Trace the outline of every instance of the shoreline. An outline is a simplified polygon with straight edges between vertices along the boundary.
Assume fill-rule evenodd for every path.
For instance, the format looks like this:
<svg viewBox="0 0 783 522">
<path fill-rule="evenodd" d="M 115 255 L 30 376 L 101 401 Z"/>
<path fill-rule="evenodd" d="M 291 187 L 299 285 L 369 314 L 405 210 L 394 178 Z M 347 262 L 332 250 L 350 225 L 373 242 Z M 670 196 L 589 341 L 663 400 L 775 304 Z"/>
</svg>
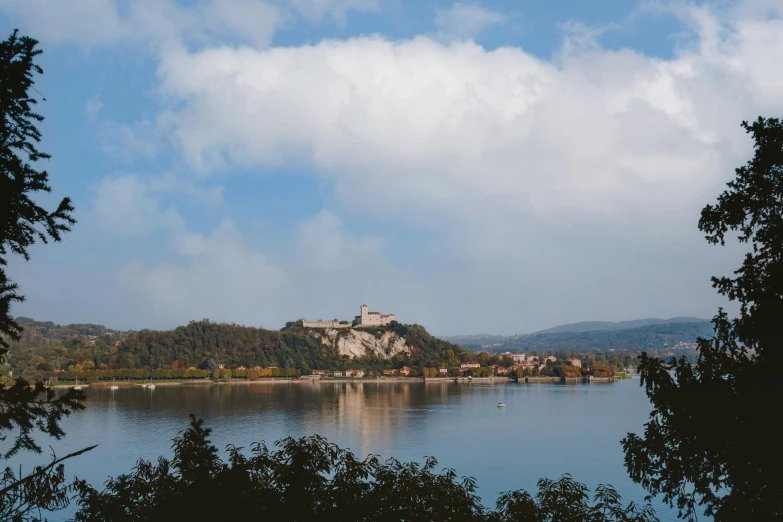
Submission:
<svg viewBox="0 0 783 522">
<path fill-rule="evenodd" d="M 355 383 L 378 384 L 409 383 L 432 384 L 490 384 L 494 385 L 507 384 L 581 384 L 600 383 L 611 383 L 622 379 L 610 378 L 594 378 L 589 382 L 582 378 L 536 377 L 519 378 L 516 382 L 513 378 L 502 376 L 494 377 L 431 377 L 427 378 L 415 377 L 342 378 L 307 379 L 271 378 L 264 378 L 253 381 L 242 379 L 216 382 L 208 379 L 198 379 L 143 382 L 133 382 L 123 381 L 113 383 L 120 388 L 138 388 L 144 385 L 167 386 L 241 385 L 300 384 L 338 384 Z M 109 388 L 113 384 L 107 380 L 102 382 L 79 384 L 84 388 Z M 57 383 L 50 388 L 73 388 L 76 383 L 62 384 Z"/>
</svg>

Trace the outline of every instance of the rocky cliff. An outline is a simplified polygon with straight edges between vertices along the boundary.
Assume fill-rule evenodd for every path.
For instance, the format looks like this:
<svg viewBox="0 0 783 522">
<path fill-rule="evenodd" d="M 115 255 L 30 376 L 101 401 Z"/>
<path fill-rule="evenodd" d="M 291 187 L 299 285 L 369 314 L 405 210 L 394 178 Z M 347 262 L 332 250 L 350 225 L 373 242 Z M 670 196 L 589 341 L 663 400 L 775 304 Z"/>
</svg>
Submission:
<svg viewBox="0 0 783 522">
<path fill-rule="evenodd" d="M 400 353 L 410 353 L 411 348 L 405 339 L 394 332 L 388 331 L 378 335 L 370 332 L 351 328 L 353 329 L 334 329 L 312 330 L 312 335 L 318 338 L 324 344 L 336 349 L 340 355 L 347 355 L 351 357 L 359 357 L 367 355 L 373 355 L 384 359 L 388 359 Z"/>
</svg>

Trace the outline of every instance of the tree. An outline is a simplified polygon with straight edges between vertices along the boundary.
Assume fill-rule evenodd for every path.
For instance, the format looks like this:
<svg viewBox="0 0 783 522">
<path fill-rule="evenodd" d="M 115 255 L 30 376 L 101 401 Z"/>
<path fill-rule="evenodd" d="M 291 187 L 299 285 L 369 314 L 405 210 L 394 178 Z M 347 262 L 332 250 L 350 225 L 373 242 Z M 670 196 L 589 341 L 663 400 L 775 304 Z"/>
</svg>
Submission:
<svg viewBox="0 0 783 522">
<path fill-rule="evenodd" d="M 731 321 L 721 308 L 713 320 L 715 338 L 698 340 L 699 353 L 696 366 L 689 364 L 685 356 L 669 365 L 643 352 L 639 365 L 640 377 L 654 408 L 642 436 L 630 434 L 623 440 L 626 467 L 634 481 L 642 483 L 651 495 L 662 495 L 664 501 L 677 504 L 683 517 L 693 517 L 699 505 L 718 522 L 729 520 L 770 520 L 783 518 L 783 453 L 778 430 L 771 425 L 770 405 L 779 405 L 783 396 L 783 385 L 779 373 L 783 356 L 783 332 L 780 320 L 783 315 L 783 125 L 780 120 L 759 118 L 755 123 L 742 125 L 755 141 L 755 156 L 744 166 L 736 169 L 736 177 L 719 197 L 716 205 L 708 205 L 702 210 L 699 227 L 710 243 L 724 245 L 727 232 L 737 232 L 739 241 L 752 246 L 734 277 L 712 277 L 712 283 L 719 293 L 740 304 L 740 315 Z"/>
<path fill-rule="evenodd" d="M 101 492 L 83 482 L 79 484 L 79 511 L 74 518 L 79 522 L 103 521 L 232 520 L 256 519 L 301 521 L 314 520 L 359 522 L 404 521 L 417 522 L 441 521 L 510 522 L 537 521 L 652 522 L 656 520 L 650 505 L 639 508 L 632 503 L 623 508 L 621 497 L 609 486 L 598 486 L 592 506 L 588 499 L 586 487 L 566 475 L 555 481 L 542 479 L 535 501 L 526 491 L 508 492 L 501 497 L 496 511 L 485 510 L 476 494 L 476 482 L 470 477 L 458 478 L 455 470 L 436 471 L 437 461 L 430 457 L 423 463 L 402 463 L 393 459 L 381 462 L 374 456 L 361 459 L 316 435 L 299 439 L 287 438 L 276 442 L 272 450 L 263 443 L 252 444 L 249 455 L 240 448 L 228 446 L 228 462 L 223 462 L 209 439 L 210 430 L 192 415 L 190 426 L 176 437 L 173 444 L 173 459 L 159 458 L 156 463 L 140 461 L 131 473 L 110 479 Z"/>
<path fill-rule="evenodd" d="M 28 248 L 37 242 L 59 241 L 62 233 L 68 231 L 75 221 L 71 216 L 73 208 L 68 198 L 63 199 L 56 209 L 50 212 L 35 203 L 31 196 L 36 192 L 51 192 L 47 171 L 36 170 L 32 164 L 50 157 L 36 148 L 41 136 L 37 126 L 44 118 L 31 109 L 38 101 L 28 93 L 33 87 L 34 75 L 43 72 L 34 60 L 41 52 L 35 39 L 20 36 L 15 30 L 7 40 L 0 42 L 0 195 L 0 362 L 6 357 L 9 340 L 19 341 L 21 328 L 10 314 L 10 305 L 25 298 L 17 293 L 18 287 L 6 274 L 7 254 L 17 254 L 29 261 Z M 60 426 L 61 418 L 83 408 L 84 393 L 73 389 L 58 397 L 40 382 L 31 385 L 23 379 L 17 379 L 12 385 L 0 384 L 0 443 L 6 443 L 6 432 L 13 430 L 17 432 L 12 444 L 2 452 L 5 460 L 22 450 L 40 453 L 41 449 L 33 440 L 32 433 L 35 428 L 58 439 L 65 435 Z M 65 479 L 62 461 L 91 449 L 85 449 L 58 459 L 54 454 L 49 465 L 36 467 L 27 476 L 17 476 L 9 466 L 0 477 L 0 520 L 27 520 L 37 509 L 56 509 L 67 505 L 72 487 Z"/>
<path fill-rule="evenodd" d="M 18 286 L 7 277 L 5 270 L 7 253 L 18 254 L 29 260 L 28 248 L 39 240 L 45 243 L 49 240 L 60 241 L 62 232 L 68 232 L 75 221 L 71 214 L 74 209 L 69 198 L 64 198 L 54 211 L 50 212 L 35 203 L 30 195 L 39 192 L 51 192 L 47 171 L 35 169 L 32 164 L 51 157 L 36 148 L 42 136 L 36 125 L 45 119 L 32 108 L 39 102 L 27 92 L 33 88 L 34 74 L 44 73 L 34 60 L 42 51 L 37 48 L 37 41 L 28 37 L 19 37 L 16 30 L 8 39 L 0 43 L 0 110 L 3 116 L 0 125 L 0 348 L 8 349 L 6 338 L 18 341 L 20 328 L 10 315 L 10 303 L 23 301 L 24 297 L 17 293 Z"/>
</svg>

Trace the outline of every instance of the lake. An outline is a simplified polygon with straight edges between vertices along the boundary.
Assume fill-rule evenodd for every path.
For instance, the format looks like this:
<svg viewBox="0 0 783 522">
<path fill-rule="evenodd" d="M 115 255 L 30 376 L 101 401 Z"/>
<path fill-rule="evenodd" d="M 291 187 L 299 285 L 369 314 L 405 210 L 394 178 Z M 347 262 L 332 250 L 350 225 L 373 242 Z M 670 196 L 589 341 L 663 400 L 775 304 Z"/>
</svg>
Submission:
<svg viewBox="0 0 783 522">
<path fill-rule="evenodd" d="M 484 505 L 492 506 L 501 491 L 523 488 L 534 494 L 539 477 L 556 478 L 566 472 L 592 489 L 600 483 L 611 483 L 627 501 L 642 501 L 645 492 L 626 476 L 620 440 L 630 431 L 640 433 L 651 408 L 638 379 L 607 384 L 472 384 L 399 382 L 313 383 L 248 383 L 213 385 L 158 386 L 153 391 L 139 387 L 111 390 L 104 388 L 87 389 L 87 410 L 65 419 L 66 438 L 51 443 L 59 455 L 97 443 L 96 449 L 69 462 L 65 470 L 96 485 L 131 469 L 138 458 L 153 459 L 161 455 L 170 457 L 171 439 L 188 425 L 188 414 L 193 412 L 213 428 L 212 441 L 221 450 L 229 443 L 247 447 L 253 442 L 263 440 L 269 444 L 288 435 L 296 437 L 317 433 L 361 456 L 372 454 L 408 461 L 434 455 L 442 467 L 454 468 L 460 476 L 475 476 Z M 660 520 L 676 520 L 676 512 L 655 503 Z M 51 515 L 50 520 L 65 520 L 65 513 Z M 42 455 L 32 461 L 43 462 Z"/>
</svg>

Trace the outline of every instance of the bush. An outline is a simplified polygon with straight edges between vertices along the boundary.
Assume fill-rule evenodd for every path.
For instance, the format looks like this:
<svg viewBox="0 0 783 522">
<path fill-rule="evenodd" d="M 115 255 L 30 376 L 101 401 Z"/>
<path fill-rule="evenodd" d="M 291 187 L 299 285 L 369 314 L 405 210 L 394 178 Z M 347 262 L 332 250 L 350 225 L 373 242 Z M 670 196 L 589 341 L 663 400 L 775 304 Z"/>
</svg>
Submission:
<svg viewBox="0 0 783 522">
<path fill-rule="evenodd" d="M 140 461 L 131 473 L 109 480 L 104 491 L 98 491 L 82 481 L 78 486 L 80 510 L 74 518 L 80 522 L 104 521 L 237 520 L 251 519 L 305 521 L 309 520 L 386 522 L 399 521 L 417 522 L 434 521 L 518 522 L 531 521 L 651 522 L 657 520 L 651 507 L 622 506 L 620 497 L 611 486 L 598 486 L 591 505 L 587 488 L 566 475 L 557 480 L 541 479 L 535 497 L 524 491 L 507 492 L 500 497 L 495 511 L 484 509 L 476 492 L 476 481 L 468 476 L 459 480 L 454 470 L 436 471 L 437 461 L 430 456 L 423 464 L 399 462 L 393 458 L 381 463 L 374 455 L 361 460 L 317 435 L 299 439 L 287 438 L 276 442 L 272 451 L 263 443 L 253 444 L 248 455 L 230 445 L 228 463 L 222 462 L 208 438 L 210 431 L 191 415 L 191 426 L 175 438 L 173 461 L 161 457 L 156 463 Z"/>
</svg>

